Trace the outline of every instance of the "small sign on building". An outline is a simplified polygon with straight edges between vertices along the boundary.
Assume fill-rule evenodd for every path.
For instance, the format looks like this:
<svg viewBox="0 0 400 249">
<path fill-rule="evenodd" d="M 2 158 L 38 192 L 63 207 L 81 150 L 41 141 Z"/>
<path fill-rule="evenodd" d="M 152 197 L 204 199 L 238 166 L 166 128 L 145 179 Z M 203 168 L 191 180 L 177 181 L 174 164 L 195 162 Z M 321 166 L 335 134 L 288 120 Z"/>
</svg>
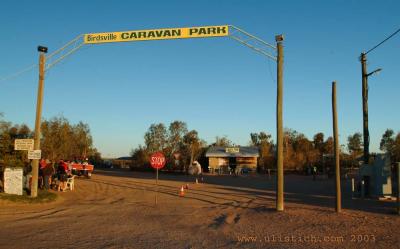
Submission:
<svg viewBox="0 0 400 249">
<path fill-rule="evenodd" d="M 15 139 L 14 148 L 16 150 L 25 150 L 30 151 L 28 150 L 33 150 L 34 146 L 34 139 Z"/>
<path fill-rule="evenodd" d="M 8 194 L 23 195 L 23 169 L 21 168 L 6 168 L 4 171 L 4 192 Z"/>
<path fill-rule="evenodd" d="M 28 159 L 41 159 L 41 150 L 29 150 L 28 153 Z"/>
<path fill-rule="evenodd" d="M 227 147 L 225 150 L 226 153 L 239 153 L 240 150 L 239 147 Z"/>
</svg>

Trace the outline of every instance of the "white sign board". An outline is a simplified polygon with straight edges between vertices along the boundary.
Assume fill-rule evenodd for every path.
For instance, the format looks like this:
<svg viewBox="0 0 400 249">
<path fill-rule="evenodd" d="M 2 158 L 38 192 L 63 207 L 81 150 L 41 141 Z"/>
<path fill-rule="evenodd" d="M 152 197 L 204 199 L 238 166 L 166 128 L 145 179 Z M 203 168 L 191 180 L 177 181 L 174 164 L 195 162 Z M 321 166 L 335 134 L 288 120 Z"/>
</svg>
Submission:
<svg viewBox="0 0 400 249">
<path fill-rule="evenodd" d="M 15 145 L 14 143 L 15 149 L 16 150 L 33 150 L 34 146 L 34 139 L 15 139 Z"/>
<path fill-rule="evenodd" d="M 4 172 L 4 192 L 8 194 L 12 194 L 21 195 L 23 194 L 23 169 L 21 168 L 6 168 Z"/>
<path fill-rule="evenodd" d="M 28 159 L 41 159 L 41 150 L 29 150 L 28 153 Z"/>
</svg>

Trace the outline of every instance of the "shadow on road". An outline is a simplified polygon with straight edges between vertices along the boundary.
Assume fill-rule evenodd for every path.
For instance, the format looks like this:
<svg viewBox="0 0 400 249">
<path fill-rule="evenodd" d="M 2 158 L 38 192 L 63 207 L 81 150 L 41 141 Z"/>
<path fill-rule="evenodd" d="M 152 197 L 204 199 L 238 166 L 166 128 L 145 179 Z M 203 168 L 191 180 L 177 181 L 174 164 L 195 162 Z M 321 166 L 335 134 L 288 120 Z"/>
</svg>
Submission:
<svg viewBox="0 0 400 249">
<path fill-rule="evenodd" d="M 244 201 L 236 201 L 232 202 L 236 196 L 238 200 L 245 198 L 251 200 L 255 198 L 270 201 L 274 206 L 275 196 L 275 178 L 273 175 L 270 180 L 266 175 L 249 175 L 236 177 L 227 175 L 204 175 L 204 182 L 208 184 L 216 185 L 212 191 L 208 190 L 194 189 L 190 190 L 197 195 L 186 196 L 189 198 L 217 205 L 225 205 L 244 208 L 249 208 Z M 311 176 L 289 175 L 285 175 L 285 203 L 303 204 L 326 209 L 329 208 L 334 212 L 335 203 L 334 182 L 332 179 L 324 180 L 320 179 L 313 181 Z M 394 214 L 395 206 L 394 202 L 381 201 L 373 199 L 364 199 L 352 198 L 351 193 L 351 184 L 350 179 L 342 179 L 342 208 L 380 214 Z M 155 174 L 150 172 L 135 172 L 127 170 L 113 169 L 101 170 L 96 170 L 95 174 L 109 176 L 129 178 L 129 182 L 112 183 L 91 179 L 94 181 L 126 188 L 151 191 L 155 191 L 156 182 L 135 182 L 134 179 L 146 179 L 150 180 L 155 179 Z M 185 175 L 165 173 L 160 172 L 159 177 L 160 181 L 166 181 L 177 182 L 176 186 L 166 185 L 159 182 L 159 192 L 168 195 L 177 196 L 177 186 L 189 182 L 194 182 L 195 177 Z M 274 211 L 272 207 L 257 206 L 252 208 L 258 211 Z M 229 192 L 229 198 L 226 196 Z"/>
</svg>

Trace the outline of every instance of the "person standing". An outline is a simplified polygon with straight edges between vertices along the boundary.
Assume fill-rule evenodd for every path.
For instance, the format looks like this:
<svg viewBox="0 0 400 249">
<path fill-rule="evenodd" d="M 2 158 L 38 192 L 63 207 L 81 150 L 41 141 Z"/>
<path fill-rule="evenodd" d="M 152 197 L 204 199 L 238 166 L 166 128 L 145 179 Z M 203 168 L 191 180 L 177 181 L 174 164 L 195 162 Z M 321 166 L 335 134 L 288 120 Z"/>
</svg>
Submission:
<svg viewBox="0 0 400 249">
<path fill-rule="evenodd" d="M 43 170 L 44 182 L 44 187 L 46 190 L 50 189 L 50 187 L 51 179 L 55 172 L 55 170 L 52 163 L 49 162 Z"/>
<path fill-rule="evenodd" d="M 38 173 L 39 177 L 38 179 L 39 183 L 39 188 L 42 189 L 43 189 L 44 183 L 44 179 L 43 170 L 46 166 L 46 161 L 43 157 L 40 161 L 39 166 L 39 175 Z"/>
<path fill-rule="evenodd" d="M 58 187 L 58 191 L 65 191 L 66 187 L 66 183 L 68 175 L 67 176 L 68 168 L 68 167 L 66 163 L 62 160 L 60 160 L 57 170 L 58 174 L 58 176 L 60 183 Z"/>
<path fill-rule="evenodd" d="M 313 180 L 315 181 L 316 180 L 317 172 L 317 168 L 315 165 L 313 168 L 313 173 L 312 171 L 313 175 Z"/>
<path fill-rule="evenodd" d="M 196 176 L 196 182 L 198 182 L 198 178 L 200 177 L 200 180 L 203 181 L 202 167 L 201 166 L 199 162 L 198 161 L 194 161 L 193 163 L 194 167 L 194 172 Z"/>
<path fill-rule="evenodd" d="M 70 175 L 72 175 L 72 171 L 73 167 L 72 162 L 68 160 L 66 163 L 67 163 L 68 173 Z"/>
</svg>

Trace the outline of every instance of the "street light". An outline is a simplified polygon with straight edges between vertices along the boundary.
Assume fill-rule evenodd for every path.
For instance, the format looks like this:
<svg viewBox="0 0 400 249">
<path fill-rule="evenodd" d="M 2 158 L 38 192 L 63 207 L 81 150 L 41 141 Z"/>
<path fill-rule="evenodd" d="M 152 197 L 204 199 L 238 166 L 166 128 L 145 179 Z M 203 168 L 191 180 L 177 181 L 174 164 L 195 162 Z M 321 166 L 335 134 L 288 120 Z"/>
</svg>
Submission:
<svg viewBox="0 0 400 249">
<path fill-rule="evenodd" d="M 366 76 L 368 77 L 376 73 L 377 74 L 381 71 L 383 70 L 380 68 L 379 68 L 375 70 L 370 73 L 369 72 Z"/>
<path fill-rule="evenodd" d="M 363 135 L 364 153 L 363 157 L 364 161 L 364 165 L 369 163 L 369 141 L 370 141 L 368 125 L 368 77 L 374 74 L 380 73 L 379 72 L 383 69 L 379 68 L 369 73 L 367 73 L 366 58 L 366 53 L 361 53 L 360 62 L 361 60 L 362 70 L 362 93 L 363 115 Z"/>
<path fill-rule="evenodd" d="M 38 46 L 38 52 L 48 53 L 46 52 L 48 52 L 48 48 L 43 46 Z"/>
</svg>

